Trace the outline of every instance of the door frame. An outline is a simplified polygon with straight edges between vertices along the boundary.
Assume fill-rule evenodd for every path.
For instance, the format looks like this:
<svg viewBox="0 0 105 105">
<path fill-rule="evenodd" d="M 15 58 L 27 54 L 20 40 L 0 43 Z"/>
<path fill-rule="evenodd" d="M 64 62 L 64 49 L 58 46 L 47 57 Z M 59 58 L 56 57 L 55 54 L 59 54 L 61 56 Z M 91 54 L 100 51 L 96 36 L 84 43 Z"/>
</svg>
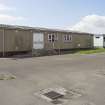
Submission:
<svg viewBox="0 0 105 105">
<path fill-rule="evenodd" d="M 44 49 L 44 33 L 43 32 L 35 32 L 33 33 L 33 49 Z M 38 36 L 41 35 L 42 36 L 42 38 L 40 42 L 37 42 L 37 39 L 35 43 L 35 38 L 37 34 Z M 39 43 L 39 46 L 42 46 L 42 47 L 37 48 L 38 46 L 37 45 L 38 45 L 38 43 Z M 35 48 L 35 45 L 37 46 L 36 48 Z M 39 37 L 39 38 L 41 38 Z M 36 43 L 36 44 L 35 44 Z"/>
</svg>

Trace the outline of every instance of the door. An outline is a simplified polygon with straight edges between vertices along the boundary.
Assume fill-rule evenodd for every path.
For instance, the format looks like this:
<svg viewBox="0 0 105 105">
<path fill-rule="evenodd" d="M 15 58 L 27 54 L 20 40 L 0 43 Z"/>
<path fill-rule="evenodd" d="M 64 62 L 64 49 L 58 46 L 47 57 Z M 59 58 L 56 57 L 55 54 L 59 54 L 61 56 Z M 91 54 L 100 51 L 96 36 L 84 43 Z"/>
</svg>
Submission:
<svg viewBox="0 0 105 105">
<path fill-rule="evenodd" d="M 103 46 L 105 49 L 105 36 L 103 36 Z"/>
<path fill-rule="evenodd" d="M 33 36 L 33 49 L 43 49 L 44 47 L 44 34 L 42 33 L 34 33 Z"/>
<path fill-rule="evenodd" d="M 96 36 L 95 34 L 94 39 L 94 47 L 103 47 L 103 36 L 99 35 Z"/>
</svg>

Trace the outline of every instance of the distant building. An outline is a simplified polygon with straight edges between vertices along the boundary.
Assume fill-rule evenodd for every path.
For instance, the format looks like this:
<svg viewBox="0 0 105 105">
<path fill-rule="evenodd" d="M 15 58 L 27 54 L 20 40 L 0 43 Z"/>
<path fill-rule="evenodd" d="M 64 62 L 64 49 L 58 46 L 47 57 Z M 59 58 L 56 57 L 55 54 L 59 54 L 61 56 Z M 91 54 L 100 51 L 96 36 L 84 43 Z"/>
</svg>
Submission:
<svg viewBox="0 0 105 105">
<path fill-rule="evenodd" d="M 103 34 L 95 34 L 94 37 L 94 47 L 99 48 L 104 48 L 105 46 L 105 35 Z"/>
<path fill-rule="evenodd" d="M 41 49 L 43 50 L 44 49 L 48 50 L 53 49 L 70 50 L 70 49 L 93 48 L 93 34 L 87 33 L 78 32 L 74 31 L 66 30 L 50 29 L 46 28 L 30 27 L 22 26 L 2 25 L 1 23 L 0 28 L 0 55 L 3 56 L 7 54 L 12 54 L 30 52 L 34 49 L 34 50 Z"/>
</svg>

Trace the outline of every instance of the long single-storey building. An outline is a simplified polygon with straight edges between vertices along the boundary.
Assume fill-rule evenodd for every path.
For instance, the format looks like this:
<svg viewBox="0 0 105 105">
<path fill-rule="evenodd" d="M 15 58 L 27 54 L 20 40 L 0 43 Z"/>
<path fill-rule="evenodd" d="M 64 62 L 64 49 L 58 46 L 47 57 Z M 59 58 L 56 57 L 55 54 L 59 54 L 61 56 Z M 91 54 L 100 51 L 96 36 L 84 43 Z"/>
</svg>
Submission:
<svg viewBox="0 0 105 105">
<path fill-rule="evenodd" d="M 93 34 L 88 33 L 78 32 L 67 30 L 52 29 L 44 28 L 31 27 L 21 26 L 5 25 L 1 24 L 0 27 L 0 52 L 1 56 L 5 56 L 5 54 L 10 53 L 26 52 L 30 52 L 34 49 L 35 50 L 40 49 L 44 49 L 48 50 L 53 49 L 59 49 L 64 50 L 68 49 L 85 48 L 93 48 Z"/>
</svg>

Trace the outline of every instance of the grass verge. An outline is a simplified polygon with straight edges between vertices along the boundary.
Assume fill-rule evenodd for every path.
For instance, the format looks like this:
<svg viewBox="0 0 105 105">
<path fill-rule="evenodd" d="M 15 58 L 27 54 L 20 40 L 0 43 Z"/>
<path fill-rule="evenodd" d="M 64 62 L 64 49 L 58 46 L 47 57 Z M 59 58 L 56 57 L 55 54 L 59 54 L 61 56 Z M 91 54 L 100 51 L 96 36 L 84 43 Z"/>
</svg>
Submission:
<svg viewBox="0 0 105 105">
<path fill-rule="evenodd" d="M 100 53 L 105 52 L 105 48 L 96 48 L 96 49 L 84 50 L 77 51 L 77 54 L 89 54 Z"/>
</svg>

